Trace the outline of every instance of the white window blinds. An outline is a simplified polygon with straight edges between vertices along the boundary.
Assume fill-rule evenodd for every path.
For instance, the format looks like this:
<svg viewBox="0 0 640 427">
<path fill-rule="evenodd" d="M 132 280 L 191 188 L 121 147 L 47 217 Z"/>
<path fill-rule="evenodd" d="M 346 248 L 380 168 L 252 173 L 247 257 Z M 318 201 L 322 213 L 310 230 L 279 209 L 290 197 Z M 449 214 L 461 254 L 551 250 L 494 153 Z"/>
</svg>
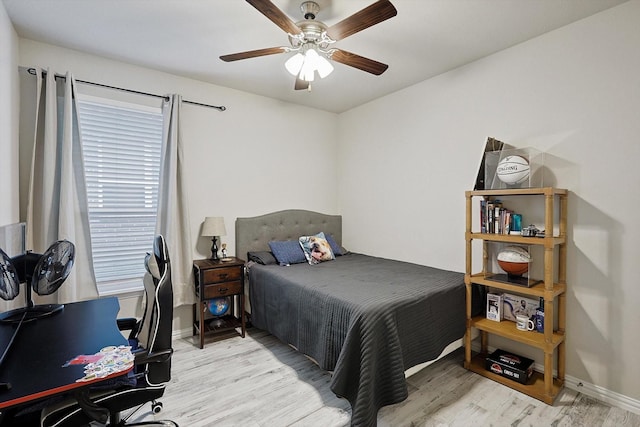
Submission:
<svg viewBox="0 0 640 427">
<path fill-rule="evenodd" d="M 155 231 L 162 146 L 163 117 L 160 109 L 117 102 L 98 102 L 92 99 L 79 99 L 79 121 L 83 150 L 94 270 L 100 295 L 111 294 L 141 289 L 145 254 L 151 251 Z"/>
</svg>

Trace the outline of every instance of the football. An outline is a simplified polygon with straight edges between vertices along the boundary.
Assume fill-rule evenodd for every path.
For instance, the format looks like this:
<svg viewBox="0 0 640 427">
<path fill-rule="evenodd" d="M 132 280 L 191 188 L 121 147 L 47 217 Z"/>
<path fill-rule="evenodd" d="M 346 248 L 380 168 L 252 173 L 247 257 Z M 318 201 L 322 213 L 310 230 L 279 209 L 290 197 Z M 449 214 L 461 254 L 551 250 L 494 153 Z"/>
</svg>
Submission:
<svg viewBox="0 0 640 427">
<path fill-rule="evenodd" d="M 498 253 L 497 258 L 498 264 L 507 274 L 514 276 L 520 276 L 528 271 L 529 264 L 531 261 L 531 257 L 527 250 L 519 246 L 507 246 Z"/>
<path fill-rule="evenodd" d="M 507 156 L 498 163 L 496 173 L 501 182 L 511 185 L 520 184 L 524 182 L 528 179 L 530 171 L 529 162 L 523 157 L 513 155 L 515 156 Z"/>
</svg>

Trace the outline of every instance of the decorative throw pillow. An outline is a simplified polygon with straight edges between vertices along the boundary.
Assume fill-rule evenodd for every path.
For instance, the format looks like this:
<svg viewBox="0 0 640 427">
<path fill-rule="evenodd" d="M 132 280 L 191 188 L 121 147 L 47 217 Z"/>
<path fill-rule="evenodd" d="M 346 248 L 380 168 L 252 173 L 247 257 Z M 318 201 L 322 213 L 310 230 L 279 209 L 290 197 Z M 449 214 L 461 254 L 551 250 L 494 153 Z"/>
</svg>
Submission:
<svg viewBox="0 0 640 427">
<path fill-rule="evenodd" d="M 335 256 L 339 256 L 344 255 L 342 251 L 342 248 L 337 243 L 331 234 L 325 234 L 325 237 L 330 246 Z"/>
<path fill-rule="evenodd" d="M 248 256 L 249 260 L 264 265 L 271 265 L 278 264 L 277 260 L 271 252 L 267 251 L 258 251 L 254 252 L 248 252 Z"/>
<path fill-rule="evenodd" d="M 292 241 L 270 241 L 269 244 L 271 251 L 280 265 L 287 265 L 299 263 L 304 263 L 306 259 L 305 255 L 298 241 L 290 240 Z"/>
<path fill-rule="evenodd" d="M 332 249 L 327 241 L 323 232 L 321 232 L 313 236 L 303 236 L 299 238 L 300 245 L 309 264 L 312 265 L 335 259 Z"/>
</svg>

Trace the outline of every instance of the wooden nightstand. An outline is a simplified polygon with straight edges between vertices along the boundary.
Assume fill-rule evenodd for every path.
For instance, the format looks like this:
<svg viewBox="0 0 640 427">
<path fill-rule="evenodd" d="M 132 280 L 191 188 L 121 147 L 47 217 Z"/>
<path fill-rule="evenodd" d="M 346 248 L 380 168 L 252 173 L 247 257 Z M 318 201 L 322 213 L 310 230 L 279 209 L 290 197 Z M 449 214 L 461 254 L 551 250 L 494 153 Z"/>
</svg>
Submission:
<svg viewBox="0 0 640 427">
<path fill-rule="evenodd" d="M 199 334 L 200 349 L 204 348 L 204 338 L 206 334 L 213 334 L 236 329 L 244 339 L 246 328 L 244 310 L 244 261 L 237 258 L 232 258 L 226 262 L 211 259 L 195 260 L 193 264 L 195 283 L 195 292 L 198 301 L 193 306 L 193 335 Z M 229 310 L 222 316 L 212 316 L 207 308 L 206 301 L 218 297 L 230 297 Z"/>
</svg>

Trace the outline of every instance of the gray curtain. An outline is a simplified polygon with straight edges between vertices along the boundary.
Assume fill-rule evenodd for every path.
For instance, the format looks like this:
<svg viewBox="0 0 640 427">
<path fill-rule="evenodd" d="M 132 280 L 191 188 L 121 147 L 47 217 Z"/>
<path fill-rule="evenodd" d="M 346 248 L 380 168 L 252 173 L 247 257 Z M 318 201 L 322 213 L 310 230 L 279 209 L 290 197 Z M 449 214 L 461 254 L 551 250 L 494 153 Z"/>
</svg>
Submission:
<svg viewBox="0 0 640 427">
<path fill-rule="evenodd" d="M 76 247 L 76 258 L 71 274 L 56 293 L 47 297 L 34 296 L 35 303 L 56 302 L 63 303 L 96 298 L 98 294 L 93 272 L 86 192 L 83 163 L 82 148 L 78 126 L 76 101 L 74 95 L 77 91 L 73 76 L 68 72 L 65 79 L 55 79 L 55 73 L 48 69 L 44 78 L 40 69 L 36 69 L 34 80 L 36 97 L 35 101 L 35 124 L 29 181 L 29 192 L 26 212 L 27 234 L 27 248 L 39 253 L 43 252 L 55 241 L 65 239 L 71 241 Z"/>
<path fill-rule="evenodd" d="M 172 282 L 174 294 L 174 306 L 193 303 L 195 299 L 193 290 L 192 255 L 189 220 L 187 187 L 183 176 L 184 168 L 184 160 L 182 138 L 180 130 L 180 114 L 182 99 L 180 95 L 172 95 L 163 103 L 164 125 L 164 134 L 163 158 L 160 174 L 160 182 L 156 231 L 164 236 L 167 242 L 172 270 Z"/>
</svg>

